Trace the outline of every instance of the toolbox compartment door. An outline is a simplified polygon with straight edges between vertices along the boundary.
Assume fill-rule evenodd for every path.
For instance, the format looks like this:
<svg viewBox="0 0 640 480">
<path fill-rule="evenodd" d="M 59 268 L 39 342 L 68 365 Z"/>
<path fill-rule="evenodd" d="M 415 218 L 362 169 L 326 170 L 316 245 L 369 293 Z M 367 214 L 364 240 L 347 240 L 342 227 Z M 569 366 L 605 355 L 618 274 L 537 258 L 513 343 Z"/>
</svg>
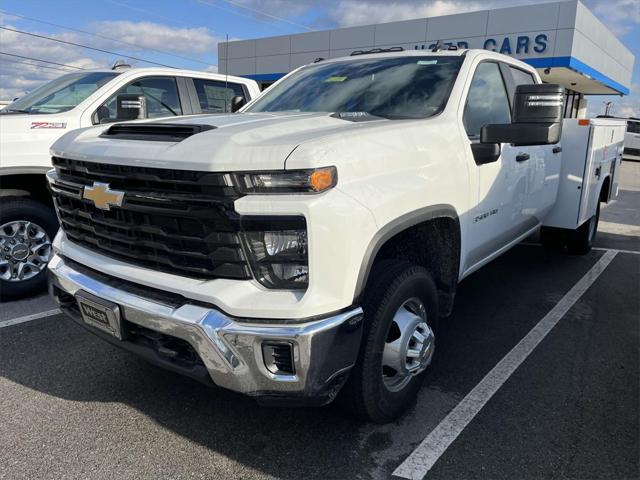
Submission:
<svg viewBox="0 0 640 480">
<path fill-rule="evenodd" d="M 561 142 L 562 150 L 560 181 L 557 197 L 554 207 L 544 220 L 542 225 L 575 230 L 595 214 L 600 197 L 600 191 L 605 178 L 611 173 L 611 199 L 617 195 L 617 176 L 626 126 L 624 121 L 611 119 L 594 119 L 588 120 L 564 119 Z"/>
</svg>

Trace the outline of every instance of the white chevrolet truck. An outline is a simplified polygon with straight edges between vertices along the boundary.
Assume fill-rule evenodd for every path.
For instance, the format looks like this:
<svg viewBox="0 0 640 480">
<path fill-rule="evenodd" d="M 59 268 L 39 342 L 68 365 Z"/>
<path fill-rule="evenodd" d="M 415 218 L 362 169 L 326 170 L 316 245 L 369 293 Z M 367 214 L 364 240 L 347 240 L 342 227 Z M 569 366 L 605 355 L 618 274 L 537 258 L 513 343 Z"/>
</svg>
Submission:
<svg viewBox="0 0 640 480">
<path fill-rule="evenodd" d="M 259 95 L 258 83 L 248 79 L 201 72 L 166 68 L 121 68 L 109 70 L 80 71 L 61 76 L 8 105 L 0 111 L 0 298 L 29 295 L 46 286 L 46 266 L 52 254 L 51 243 L 58 227 L 45 176 L 51 165 L 49 150 L 53 142 L 70 130 L 97 124 L 142 118 L 156 118 L 180 115 L 230 112 L 234 98 L 236 106 Z"/>
<path fill-rule="evenodd" d="M 93 333 L 164 368 L 257 398 L 262 404 L 326 404 L 339 395 L 358 417 L 385 423 L 401 414 L 413 400 L 435 352 L 438 321 L 450 314 L 458 282 L 542 227 L 544 244 L 579 254 L 589 251 L 597 227 L 599 203 L 616 195 L 615 174 L 622 150 L 625 122 L 570 120 L 574 139 L 568 155 L 561 151 L 563 89 L 559 86 L 542 84 L 536 70 L 517 60 L 484 50 L 422 51 L 358 52 L 350 57 L 319 61 L 292 72 L 236 114 L 89 128 L 67 133 L 52 148 L 54 170 L 47 174 L 62 227 L 54 242 L 55 255 L 50 264 L 52 294 L 64 312 Z"/>
</svg>

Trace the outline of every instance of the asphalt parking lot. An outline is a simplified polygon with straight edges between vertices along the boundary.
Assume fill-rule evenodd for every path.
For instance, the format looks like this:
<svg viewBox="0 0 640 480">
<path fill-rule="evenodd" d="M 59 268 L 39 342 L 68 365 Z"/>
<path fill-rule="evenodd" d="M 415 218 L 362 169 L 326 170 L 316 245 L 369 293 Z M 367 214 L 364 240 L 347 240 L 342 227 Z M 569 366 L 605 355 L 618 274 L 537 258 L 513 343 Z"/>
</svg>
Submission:
<svg viewBox="0 0 640 480">
<path fill-rule="evenodd" d="M 0 479 L 56 478 L 347 479 L 416 478 L 440 479 L 503 478 L 639 479 L 640 300 L 640 163 L 623 163 L 620 200 L 603 209 L 596 250 L 582 257 L 544 251 L 533 237 L 462 282 L 453 316 L 443 323 L 438 335 L 437 354 L 415 407 L 398 422 L 383 426 L 357 423 L 335 406 L 316 409 L 264 408 L 245 397 L 202 385 L 156 368 L 101 341 L 63 317 L 46 296 L 0 304 Z"/>
</svg>

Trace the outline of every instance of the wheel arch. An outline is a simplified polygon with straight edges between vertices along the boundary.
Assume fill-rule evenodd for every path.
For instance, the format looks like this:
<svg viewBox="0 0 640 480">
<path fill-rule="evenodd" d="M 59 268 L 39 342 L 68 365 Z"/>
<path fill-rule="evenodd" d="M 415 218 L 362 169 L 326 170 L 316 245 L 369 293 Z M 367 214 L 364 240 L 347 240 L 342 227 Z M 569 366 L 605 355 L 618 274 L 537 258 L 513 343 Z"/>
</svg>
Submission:
<svg viewBox="0 0 640 480">
<path fill-rule="evenodd" d="M 599 202 L 609 203 L 611 196 L 611 175 L 607 175 L 602 182 L 600 189 Z"/>
<path fill-rule="evenodd" d="M 53 208 L 53 202 L 48 187 L 46 177 L 44 173 L 4 173 L 0 172 L 0 198 L 9 197 L 29 197 L 34 200 Z"/>
<path fill-rule="evenodd" d="M 460 225 L 458 214 L 452 205 L 440 204 L 415 210 L 393 220 L 380 229 L 371 241 L 365 253 L 358 277 L 353 303 L 360 303 L 373 266 L 379 260 L 391 258 L 410 260 L 425 267 L 432 275 L 437 287 L 439 300 L 439 310 L 444 317 L 450 314 L 458 280 L 461 242 Z M 440 253 L 436 256 L 428 254 L 435 250 Z"/>
</svg>

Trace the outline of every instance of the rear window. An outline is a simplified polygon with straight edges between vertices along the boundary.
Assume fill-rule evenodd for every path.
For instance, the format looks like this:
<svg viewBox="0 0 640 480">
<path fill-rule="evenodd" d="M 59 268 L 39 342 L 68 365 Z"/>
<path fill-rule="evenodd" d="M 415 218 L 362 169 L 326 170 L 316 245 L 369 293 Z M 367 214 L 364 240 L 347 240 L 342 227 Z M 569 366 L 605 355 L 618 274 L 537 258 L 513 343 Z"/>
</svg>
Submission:
<svg viewBox="0 0 640 480">
<path fill-rule="evenodd" d="M 532 73 L 513 67 L 510 67 L 511 73 L 516 86 L 521 85 L 536 84 L 535 79 Z"/>
<path fill-rule="evenodd" d="M 195 78 L 193 79 L 200 106 L 203 113 L 222 113 L 231 111 L 231 101 L 233 97 L 240 96 L 246 99 L 245 93 L 241 85 L 238 84 L 206 79 Z"/>
<path fill-rule="evenodd" d="M 629 133 L 640 134 L 640 122 L 635 122 L 629 121 L 627 125 L 627 132 Z"/>
</svg>

